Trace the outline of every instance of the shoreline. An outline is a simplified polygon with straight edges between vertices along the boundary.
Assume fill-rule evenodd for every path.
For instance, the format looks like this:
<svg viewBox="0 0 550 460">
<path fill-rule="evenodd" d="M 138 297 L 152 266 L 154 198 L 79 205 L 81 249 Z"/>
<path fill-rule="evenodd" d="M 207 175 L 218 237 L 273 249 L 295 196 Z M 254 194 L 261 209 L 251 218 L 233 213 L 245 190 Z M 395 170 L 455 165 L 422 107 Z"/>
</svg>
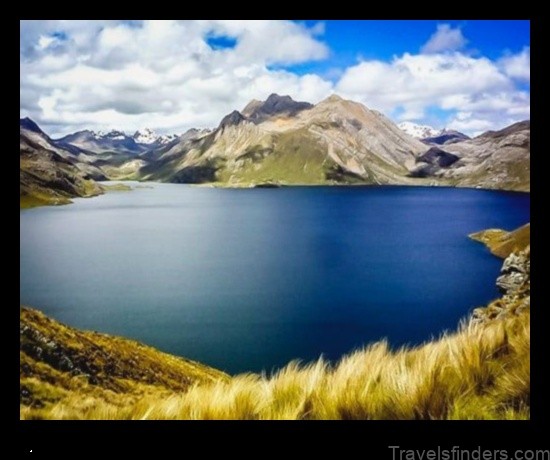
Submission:
<svg viewBox="0 0 550 460">
<path fill-rule="evenodd" d="M 233 184 L 205 183 L 201 184 L 147 181 L 140 181 L 129 179 L 127 180 L 95 181 L 103 190 L 102 194 L 80 197 L 71 197 L 66 199 L 69 201 L 62 201 L 58 203 L 53 203 L 45 202 L 41 204 L 34 204 L 30 206 L 22 206 L 20 196 L 20 211 L 40 208 L 48 206 L 61 206 L 73 204 L 73 199 L 82 198 L 86 199 L 98 197 L 105 193 L 124 191 L 132 191 L 135 189 L 149 189 L 153 188 L 150 184 L 182 185 L 192 187 L 208 189 L 248 190 L 288 188 L 329 188 L 342 189 L 363 188 L 367 189 L 378 188 L 412 188 L 449 189 L 460 189 L 490 192 L 499 192 L 511 194 L 519 194 L 523 195 L 532 193 L 530 191 L 490 188 L 473 187 L 460 185 L 456 186 L 449 185 L 423 184 L 416 185 L 408 184 L 270 184 L 266 187 L 261 184 Z M 127 182 L 135 182 L 138 184 L 133 187 L 125 184 Z M 116 188 L 119 186 L 125 186 L 129 188 Z M 113 183 L 113 185 L 107 185 L 104 183 Z"/>
</svg>

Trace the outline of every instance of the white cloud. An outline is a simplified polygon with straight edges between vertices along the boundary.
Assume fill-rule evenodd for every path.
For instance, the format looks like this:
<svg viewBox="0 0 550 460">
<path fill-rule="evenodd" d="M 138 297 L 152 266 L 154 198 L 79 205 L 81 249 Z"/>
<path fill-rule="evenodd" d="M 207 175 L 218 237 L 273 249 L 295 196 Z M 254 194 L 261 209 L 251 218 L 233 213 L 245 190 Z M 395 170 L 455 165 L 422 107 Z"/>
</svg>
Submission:
<svg viewBox="0 0 550 460">
<path fill-rule="evenodd" d="M 52 36 L 45 36 L 43 35 L 39 37 L 38 44 L 38 48 L 42 50 L 47 48 L 53 43 L 56 41 L 56 38 Z"/>
<path fill-rule="evenodd" d="M 412 120 L 426 123 L 436 110 L 439 125 L 449 124 L 470 133 L 487 128 L 495 129 L 530 116 L 529 90 L 520 90 L 517 85 L 529 80 L 529 47 L 515 55 L 508 55 L 497 61 L 452 50 L 462 47 L 466 41 L 460 30 L 440 24 L 421 54 L 405 53 L 389 61 L 365 60 L 340 70 L 329 78 L 330 62 L 324 75 L 300 75 L 284 69 L 284 65 L 304 63 L 326 58 L 330 51 L 321 39 L 325 26 L 322 22 L 309 28 L 302 24 L 288 21 L 143 21 L 130 23 L 118 21 L 22 21 L 20 52 L 20 116 L 30 116 L 52 134 L 59 135 L 83 128 L 98 129 L 118 128 L 130 131 L 147 126 L 161 132 L 181 132 L 190 127 L 216 126 L 224 115 L 235 109 L 241 109 L 252 99 L 263 99 L 274 92 L 315 103 L 334 92 L 388 114 L 397 112 L 399 120 Z M 209 37 L 223 37 L 235 40 L 235 45 L 224 48 L 210 47 Z"/>
<path fill-rule="evenodd" d="M 459 53 L 434 55 L 411 55 L 406 52 L 403 56 L 395 58 L 390 62 L 375 61 L 365 61 L 348 68 L 338 83 L 337 90 L 381 110 L 389 110 L 400 105 L 407 110 L 415 106 L 441 105 L 445 108 L 452 108 L 455 103 L 462 103 L 462 99 L 480 93 L 511 88 L 508 78 L 500 72 L 496 65 L 485 58 L 472 58 Z"/>
<path fill-rule="evenodd" d="M 436 31 L 422 47 L 421 52 L 426 54 L 439 53 L 445 51 L 453 51 L 461 49 L 467 42 L 460 28 L 453 28 L 448 24 L 439 24 Z"/>
<path fill-rule="evenodd" d="M 20 71 L 21 113 L 32 117 L 58 135 L 82 127 L 101 129 L 116 127 L 130 131 L 147 125 L 162 131 L 182 131 L 190 127 L 217 125 L 223 115 L 237 107 L 243 107 L 252 98 L 265 98 L 272 92 L 288 94 L 297 99 L 318 101 L 330 93 L 332 85 L 315 75 L 300 76 L 284 70 L 274 70 L 269 67 L 324 59 L 328 54 L 328 47 L 318 39 L 324 29 L 322 24 L 309 29 L 304 25 L 288 21 L 147 21 L 137 24 L 109 21 L 21 21 Z M 223 36 L 236 39 L 234 48 L 214 49 L 207 44 L 209 36 Z"/>
<path fill-rule="evenodd" d="M 517 121 L 518 117 L 529 118 L 530 101 L 528 93 L 517 90 L 514 83 L 498 64 L 484 57 L 471 57 L 458 52 L 453 53 L 412 55 L 407 53 L 388 62 L 374 60 L 361 62 L 347 69 L 337 85 L 337 91 L 348 97 L 362 102 L 369 107 L 388 113 L 399 111 L 399 120 L 413 120 L 424 122 L 427 110 L 435 108 L 448 113 L 450 123 L 456 123 L 453 116 L 457 111 L 466 112 L 474 112 L 477 118 L 489 126 L 501 128 L 510 120 Z M 470 132 L 478 128 L 463 123 L 464 129 Z"/>
<path fill-rule="evenodd" d="M 256 59 L 271 64 L 286 64 L 302 62 L 315 59 L 322 59 L 328 56 L 328 48 L 314 37 L 320 35 L 323 28 L 319 26 L 307 29 L 302 25 L 288 21 L 253 21 L 249 20 L 241 21 L 231 21 L 214 21 L 213 26 L 215 32 L 238 39 L 233 58 L 245 61 Z"/>
<path fill-rule="evenodd" d="M 449 129 L 453 129 L 461 132 L 468 133 L 474 136 L 478 135 L 486 131 L 494 128 L 493 124 L 490 120 L 477 118 L 473 117 L 471 113 L 467 113 L 459 112 L 454 119 L 449 122 L 447 126 Z"/>
<path fill-rule="evenodd" d="M 505 73 L 510 77 L 518 80 L 530 82 L 530 47 L 525 47 L 520 53 L 508 55 L 504 57 L 500 60 L 500 63 L 503 68 Z"/>
</svg>

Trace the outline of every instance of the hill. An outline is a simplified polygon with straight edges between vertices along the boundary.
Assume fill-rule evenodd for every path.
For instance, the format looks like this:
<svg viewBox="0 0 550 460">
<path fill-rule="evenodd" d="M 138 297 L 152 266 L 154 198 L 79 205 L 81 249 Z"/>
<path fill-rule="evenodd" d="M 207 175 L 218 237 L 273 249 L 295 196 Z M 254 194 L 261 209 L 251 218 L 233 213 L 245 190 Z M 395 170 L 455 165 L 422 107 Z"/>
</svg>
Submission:
<svg viewBox="0 0 550 460">
<path fill-rule="evenodd" d="M 489 131 L 475 138 L 444 145 L 445 150 L 457 156 L 461 159 L 446 170 L 442 170 L 437 173 L 437 177 L 441 180 L 445 180 L 454 185 L 469 187 L 521 191 L 530 191 L 530 121 L 522 121 L 495 132 Z"/>
<path fill-rule="evenodd" d="M 419 140 L 409 135 L 381 113 L 356 102 L 333 95 L 315 105 L 293 100 L 288 96 L 272 94 L 264 101 L 253 100 L 241 111 L 235 110 L 223 118 L 215 130 L 192 129 L 180 136 L 157 136 L 150 130 L 138 131 L 131 137 L 120 131 L 101 133 L 84 130 L 53 141 L 30 120 L 21 125 L 21 132 L 25 133 L 27 145 L 34 144 L 67 160 L 79 169 L 86 179 L 134 180 L 202 184 L 225 187 L 241 187 L 295 185 L 372 185 L 376 184 L 468 187 L 522 191 L 530 191 L 530 122 L 526 121 L 514 124 L 500 131 L 488 132 L 472 139 L 450 131 L 443 132 L 445 139 Z M 86 196 L 72 191 L 72 196 Z M 46 195 L 46 185 L 40 196 Z M 30 187 L 23 185 L 23 192 Z M 52 165 L 41 169 L 53 169 Z"/>
<path fill-rule="evenodd" d="M 424 144 L 406 134 L 380 113 L 369 110 L 360 104 L 332 96 L 316 105 L 293 101 L 290 97 L 273 94 L 265 101 L 253 101 L 241 112 L 235 111 L 223 118 L 216 130 L 202 137 L 180 142 L 156 157 L 150 157 L 148 163 L 138 171 L 137 176 L 142 179 L 192 183 L 210 183 L 232 186 L 247 186 L 267 183 L 296 185 L 343 184 L 367 184 L 412 183 L 406 176 L 406 163 L 414 163 L 414 155 L 426 150 Z"/>
<path fill-rule="evenodd" d="M 509 232 L 499 229 L 491 229 L 485 230 L 471 234 L 470 238 L 485 244 L 493 254 L 501 258 L 506 258 L 513 252 L 523 251 L 530 243 L 530 223 L 529 223 L 513 231 Z"/>
<path fill-rule="evenodd" d="M 225 116 L 214 131 L 192 138 L 181 138 L 179 142 L 141 155 L 139 165 L 130 161 L 126 169 L 135 171 L 128 178 L 182 183 L 206 183 L 221 186 L 240 187 L 264 185 L 322 185 L 345 184 L 444 185 L 526 191 L 530 190 L 530 139 L 529 122 L 523 122 L 494 133 L 487 133 L 474 139 L 452 132 L 444 132 L 446 139 L 436 139 L 430 144 L 412 137 L 379 112 L 369 109 L 361 104 L 333 95 L 315 105 L 294 101 L 290 97 L 271 94 L 266 101 L 252 101 L 240 112 L 236 110 Z M 435 142 L 445 144 L 443 148 L 435 147 Z"/>
<path fill-rule="evenodd" d="M 24 208 L 47 204 L 62 204 L 71 203 L 70 198 L 93 196 L 103 193 L 102 188 L 94 181 L 106 178 L 101 170 L 89 162 L 86 154 L 78 150 L 68 150 L 59 147 L 29 118 L 20 120 L 20 207 Z"/>
<path fill-rule="evenodd" d="M 22 416 L 41 417 L 41 411 L 60 401 L 82 412 L 81 417 L 85 417 L 88 410 L 94 409 L 94 401 L 102 401 L 120 409 L 130 402 L 137 403 L 141 397 L 152 394 L 158 397 L 186 391 L 194 384 L 228 379 L 226 374 L 195 362 L 163 353 L 134 341 L 93 332 L 79 331 L 61 324 L 30 308 L 20 307 L 20 401 L 22 405 Z M 64 411 L 53 410 L 48 417 L 64 418 Z"/>
</svg>

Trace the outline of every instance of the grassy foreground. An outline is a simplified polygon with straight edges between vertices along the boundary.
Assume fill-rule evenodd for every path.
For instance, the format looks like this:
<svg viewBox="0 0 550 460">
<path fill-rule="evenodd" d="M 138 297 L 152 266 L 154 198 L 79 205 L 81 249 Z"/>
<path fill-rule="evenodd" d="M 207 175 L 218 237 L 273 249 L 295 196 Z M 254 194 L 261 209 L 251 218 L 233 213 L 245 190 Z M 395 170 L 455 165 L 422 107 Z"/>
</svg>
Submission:
<svg viewBox="0 0 550 460">
<path fill-rule="evenodd" d="M 22 399 L 20 415 L 22 419 L 525 419 L 529 418 L 530 382 L 530 314 L 526 311 L 520 315 L 488 323 L 463 325 L 459 331 L 415 348 L 391 351 L 386 342 L 380 342 L 350 354 L 333 367 L 322 360 L 303 366 L 293 362 L 272 377 L 254 374 L 239 375 L 230 379 L 203 366 L 198 369 L 209 377 L 190 379 L 178 359 L 164 354 L 161 360 L 143 361 L 137 352 L 135 365 L 147 376 L 125 375 L 121 373 L 115 378 L 91 379 L 78 370 L 72 374 L 44 362 L 28 362 L 32 359 L 22 350 L 22 362 L 39 371 L 22 375 L 22 392 L 32 395 L 27 402 Z M 114 365 L 119 363 L 117 355 L 128 346 L 147 348 L 125 340 L 98 334 L 109 345 Z M 39 314 L 31 310 L 22 310 L 22 317 Z M 75 330 L 58 325 L 69 335 Z M 173 374 L 172 382 L 165 374 Z M 178 374 L 183 383 L 178 386 Z"/>
</svg>

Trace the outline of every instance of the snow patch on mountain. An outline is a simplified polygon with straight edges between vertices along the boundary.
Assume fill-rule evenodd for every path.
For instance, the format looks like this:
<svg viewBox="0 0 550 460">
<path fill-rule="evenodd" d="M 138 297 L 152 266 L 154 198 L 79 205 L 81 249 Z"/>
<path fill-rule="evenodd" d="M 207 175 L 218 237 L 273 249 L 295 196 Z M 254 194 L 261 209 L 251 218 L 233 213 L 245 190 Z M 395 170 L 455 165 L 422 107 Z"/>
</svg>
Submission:
<svg viewBox="0 0 550 460">
<path fill-rule="evenodd" d="M 113 130 L 109 131 L 101 131 L 93 132 L 95 131 L 90 131 L 93 137 L 97 139 L 102 139 L 121 140 L 125 139 L 127 137 L 125 133 L 122 131 L 116 130 Z"/>
<path fill-rule="evenodd" d="M 152 129 L 148 128 L 144 128 L 136 131 L 133 136 L 134 141 L 140 144 L 167 144 L 177 139 L 179 137 L 175 134 L 167 135 L 157 135 Z"/>
<path fill-rule="evenodd" d="M 416 138 L 421 139 L 438 136 L 442 131 L 434 128 L 428 125 L 422 125 L 407 121 L 399 123 L 397 126 L 402 130 L 411 136 Z"/>
<path fill-rule="evenodd" d="M 167 144 L 179 138 L 178 135 L 174 134 L 166 135 L 159 135 L 149 128 L 144 128 L 136 131 L 133 135 L 129 135 L 123 131 L 118 130 L 102 131 L 95 131 L 87 130 L 94 139 L 101 140 L 128 140 L 133 139 L 134 143 L 145 145 L 162 145 Z"/>
</svg>

